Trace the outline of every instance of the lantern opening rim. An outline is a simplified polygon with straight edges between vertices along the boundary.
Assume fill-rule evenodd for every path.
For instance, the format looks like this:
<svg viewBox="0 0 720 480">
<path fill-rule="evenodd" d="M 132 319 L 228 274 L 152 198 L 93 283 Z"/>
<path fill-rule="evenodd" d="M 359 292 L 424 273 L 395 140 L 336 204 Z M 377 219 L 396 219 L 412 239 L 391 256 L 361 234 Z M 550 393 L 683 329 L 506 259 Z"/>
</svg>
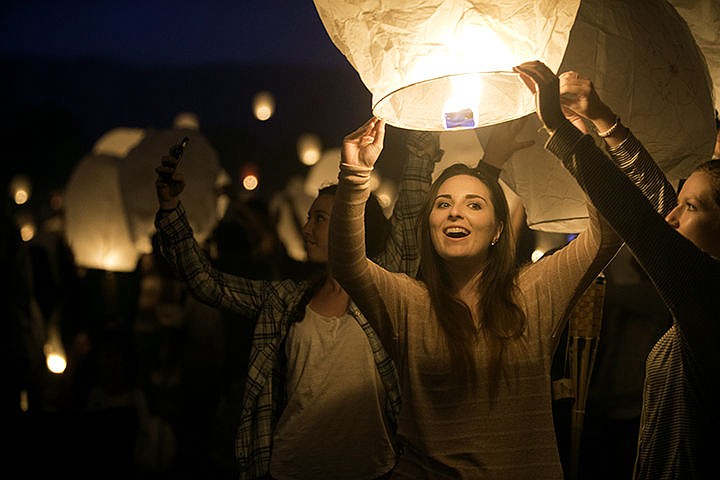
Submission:
<svg viewBox="0 0 720 480">
<path fill-rule="evenodd" d="M 385 120 L 389 124 L 403 129 L 433 131 L 453 131 L 480 128 L 516 119 L 529 114 L 535 110 L 532 96 L 520 80 L 518 73 L 510 70 L 480 70 L 440 75 L 435 77 L 407 84 L 393 90 L 384 95 L 377 101 L 372 104 L 372 111 L 374 115 Z M 406 97 L 408 92 L 423 90 L 430 91 L 436 88 L 433 84 L 441 85 L 445 83 L 444 89 L 454 78 L 469 77 L 478 79 L 478 87 L 480 91 L 488 85 L 504 85 L 503 89 L 517 78 L 517 92 L 518 98 L 529 96 L 523 100 L 515 101 L 505 114 L 493 114 L 491 120 L 478 118 L 477 122 L 472 125 L 447 127 L 437 122 L 416 121 L 412 114 L 403 120 L 404 115 L 391 114 L 393 109 L 393 97 L 398 98 Z M 435 105 L 430 107 L 430 111 L 443 112 Z M 492 79 L 486 81 L 486 86 L 482 82 L 483 78 Z M 505 110 L 502 108 L 494 112 Z"/>
</svg>

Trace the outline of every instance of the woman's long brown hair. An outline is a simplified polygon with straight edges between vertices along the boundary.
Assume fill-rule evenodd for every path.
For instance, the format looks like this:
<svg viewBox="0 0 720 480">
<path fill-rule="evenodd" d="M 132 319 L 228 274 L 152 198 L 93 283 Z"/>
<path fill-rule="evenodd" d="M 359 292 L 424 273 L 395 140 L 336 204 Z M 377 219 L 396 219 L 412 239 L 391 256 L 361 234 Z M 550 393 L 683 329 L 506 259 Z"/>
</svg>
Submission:
<svg viewBox="0 0 720 480">
<path fill-rule="evenodd" d="M 506 370 L 503 360 L 508 343 L 521 336 L 526 324 L 525 314 L 518 304 L 519 291 L 516 284 L 517 268 L 515 257 L 516 251 L 506 197 L 498 181 L 483 172 L 461 164 L 454 164 L 443 171 L 432 186 L 420 220 L 419 230 L 421 254 L 421 262 L 418 276 L 427 286 L 435 312 L 447 342 L 453 372 L 457 373 L 460 384 L 468 384 L 474 391 L 478 385 L 477 342 L 479 334 L 484 335 L 490 348 L 490 359 L 486 367 L 490 399 L 496 398 L 501 378 Z M 446 288 L 451 284 L 445 263 L 435 250 L 430 236 L 429 219 L 440 186 L 449 178 L 458 175 L 470 175 L 482 181 L 490 191 L 496 218 L 505 227 L 496 244 L 490 248 L 488 259 L 478 283 L 479 301 L 477 305 L 467 305 Z M 476 327 L 470 310 L 475 310 L 481 323 Z"/>
</svg>

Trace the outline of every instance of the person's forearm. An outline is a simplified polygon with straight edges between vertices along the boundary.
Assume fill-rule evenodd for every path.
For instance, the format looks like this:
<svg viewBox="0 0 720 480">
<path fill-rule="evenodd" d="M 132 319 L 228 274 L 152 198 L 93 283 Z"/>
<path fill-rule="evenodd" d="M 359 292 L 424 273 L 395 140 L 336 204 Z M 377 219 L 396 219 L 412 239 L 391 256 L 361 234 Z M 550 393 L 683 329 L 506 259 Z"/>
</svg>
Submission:
<svg viewBox="0 0 720 480">
<path fill-rule="evenodd" d="M 365 203 L 370 194 L 370 175 L 373 169 L 342 164 L 339 176 L 339 182 L 330 222 L 330 234 L 329 253 L 330 265 L 333 276 L 347 289 L 344 281 L 356 278 L 366 259 L 364 217 Z"/>
<path fill-rule="evenodd" d="M 664 173 L 638 139 L 628 130 L 625 139 L 615 147 L 606 149 L 614 162 L 620 169 L 646 197 L 660 214 L 665 216 L 677 205 L 677 195 L 674 188 L 667 179 Z"/>
<path fill-rule="evenodd" d="M 165 212 L 171 211 L 176 209 L 177 208 L 179 203 L 179 199 L 177 197 L 167 200 L 163 200 L 159 202 L 159 210 Z"/>
<path fill-rule="evenodd" d="M 634 185 L 626 175 L 622 173 L 602 149 L 598 148 L 590 136 L 582 136 L 570 123 L 559 127 L 547 142 L 546 148 L 560 159 L 568 170 L 576 179 L 597 209 L 628 245 L 651 277 L 657 282 L 662 282 L 664 276 L 672 277 L 673 263 L 666 260 L 674 255 L 671 245 L 677 240 L 664 220 L 641 190 Z"/>
</svg>

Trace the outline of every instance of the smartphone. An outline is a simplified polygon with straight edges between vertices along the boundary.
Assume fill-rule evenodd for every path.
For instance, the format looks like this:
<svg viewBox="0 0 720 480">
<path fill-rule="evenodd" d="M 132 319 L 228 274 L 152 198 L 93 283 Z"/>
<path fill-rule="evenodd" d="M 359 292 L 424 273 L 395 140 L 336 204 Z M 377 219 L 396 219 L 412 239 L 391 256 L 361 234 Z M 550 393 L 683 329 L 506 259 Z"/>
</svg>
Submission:
<svg viewBox="0 0 720 480">
<path fill-rule="evenodd" d="M 176 159 L 175 170 L 179 164 L 183 154 L 190 140 L 188 137 L 183 137 L 181 141 L 169 148 L 169 155 Z M 172 176 L 171 174 L 163 174 L 162 177 L 164 181 L 169 182 Z"/>
<path fill-rule="evenodd" d="M 169 154 L 178 161 L 176 164 L 176 168 L 179 163 L 181 159 L 185 149 L 187 146 L 190 140 L 188 137 L 183 137 L 183 139 L 178 143 L 172 146 L 169 150 Z"/>
</svg>

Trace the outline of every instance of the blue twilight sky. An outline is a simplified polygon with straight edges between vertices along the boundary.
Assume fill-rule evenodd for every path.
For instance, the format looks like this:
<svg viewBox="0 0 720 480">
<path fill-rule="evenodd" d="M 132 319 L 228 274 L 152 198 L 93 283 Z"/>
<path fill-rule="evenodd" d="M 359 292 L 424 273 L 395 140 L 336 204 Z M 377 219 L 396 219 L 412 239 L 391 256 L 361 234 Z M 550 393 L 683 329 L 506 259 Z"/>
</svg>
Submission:
<svg viewBox="0 0 720 480">
<path fill-rule="evenodd" d="M 346 60 L 329 39 L 311 0 L 23 0 L 6 0 L 0 8 L 0 56 L 44 56 L 73 59 L 86 57 L 105 58 L 135 64 L 159 64 L 194 65 L 219 62 L 337 66 L 347 65 Z"/>
</svg>

